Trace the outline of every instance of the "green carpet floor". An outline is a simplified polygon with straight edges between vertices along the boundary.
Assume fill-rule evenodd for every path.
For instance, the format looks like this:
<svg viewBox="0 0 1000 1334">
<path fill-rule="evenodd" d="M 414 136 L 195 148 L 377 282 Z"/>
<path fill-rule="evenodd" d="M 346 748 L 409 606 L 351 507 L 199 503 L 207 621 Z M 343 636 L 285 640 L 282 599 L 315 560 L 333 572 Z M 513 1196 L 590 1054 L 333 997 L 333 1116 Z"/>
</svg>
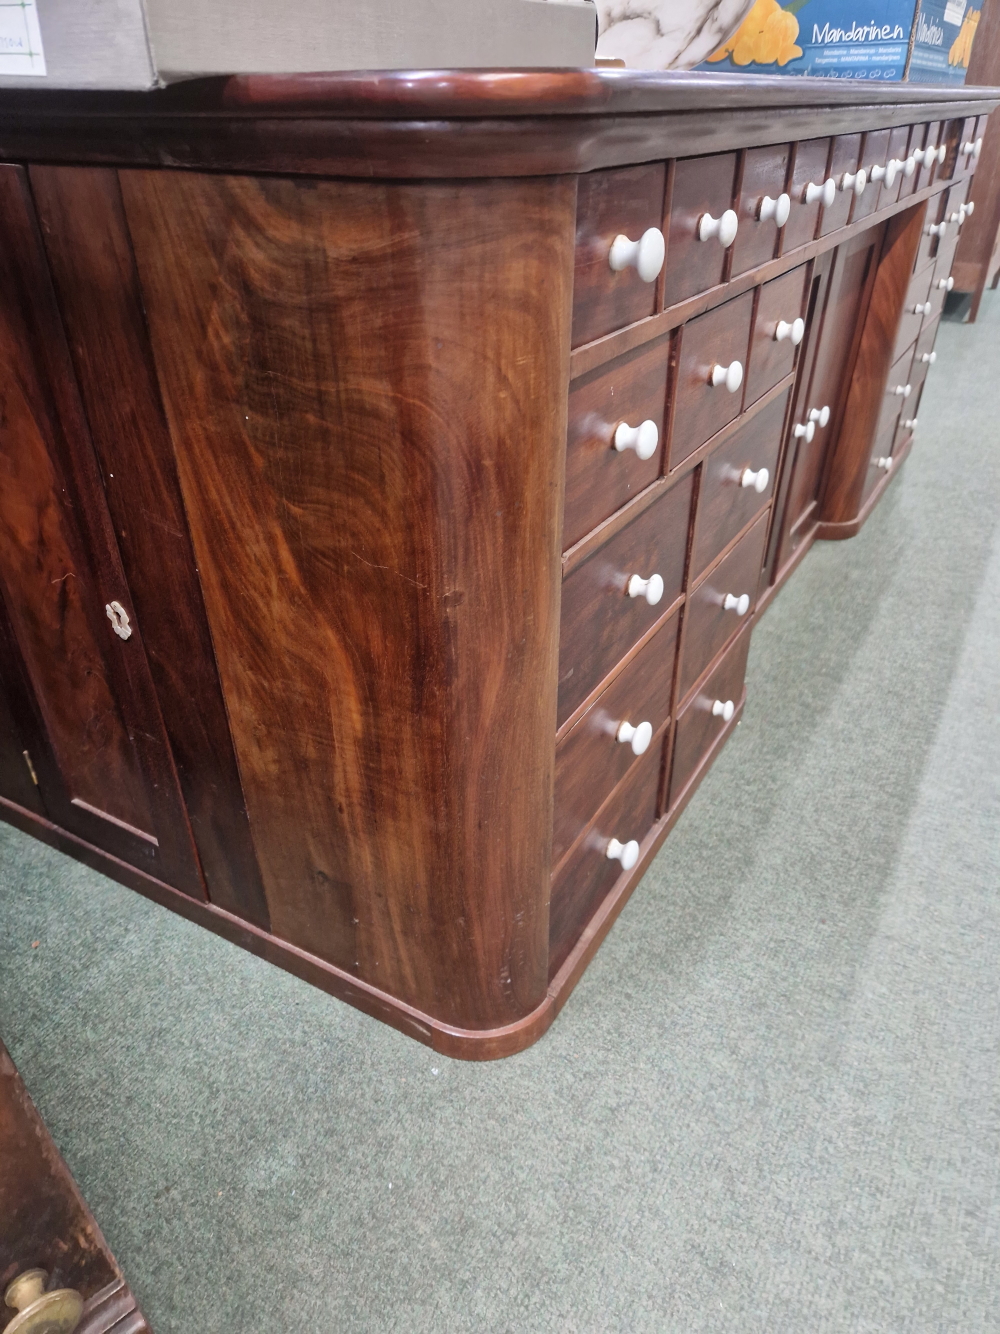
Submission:
<svg viewBox="0 0 1000 1334">
<path fill-rule="evenodd" d="M 548 1036 L 525 1054 L 489 1066 L 451 1062 L 4 826 L 0 831 L 0 1032 L 158 1334 L 270 1334 L 274 1331 L 654 1331 L 659 1332 L 994 1331 L 1000 1328 L 1000 589 L 1000 299 L 988 293 L 977 326 L 943 326 L 912 458 L 855 541 L 817 545 L 754 633 L 745 718 Z"/>
</svg>

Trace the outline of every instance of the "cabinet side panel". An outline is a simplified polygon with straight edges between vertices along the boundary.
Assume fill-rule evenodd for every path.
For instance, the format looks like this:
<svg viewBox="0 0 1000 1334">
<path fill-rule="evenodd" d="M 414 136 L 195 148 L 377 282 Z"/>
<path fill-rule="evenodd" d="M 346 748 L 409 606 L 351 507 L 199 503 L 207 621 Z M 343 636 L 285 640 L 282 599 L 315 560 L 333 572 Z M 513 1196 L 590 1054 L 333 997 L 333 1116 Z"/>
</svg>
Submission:
<svg viewBox="0 0 1000 1334">
<path fill-rule="evenodd" d="M 439 1017 L 472 1028 L 509 1023 L 538 1005 L 545 992 L 560 567 L 559 552 L 576 183 L 569 179 L 397 185 L 122 171 L 120 180 L 181 482 L 274 932 Z"/>
<path fill-rule="evenodd" d="M 106 168 L 32 167 L 30 178 L 49 262 L 132 597 L 143 626 L 144 642 L 212 901 L 266 928 L 268 920 L 264 891 L 251 842 L 248 822 L 168 433 L 152 365 L 137 278 L 115 172 Z"/>
</svg>

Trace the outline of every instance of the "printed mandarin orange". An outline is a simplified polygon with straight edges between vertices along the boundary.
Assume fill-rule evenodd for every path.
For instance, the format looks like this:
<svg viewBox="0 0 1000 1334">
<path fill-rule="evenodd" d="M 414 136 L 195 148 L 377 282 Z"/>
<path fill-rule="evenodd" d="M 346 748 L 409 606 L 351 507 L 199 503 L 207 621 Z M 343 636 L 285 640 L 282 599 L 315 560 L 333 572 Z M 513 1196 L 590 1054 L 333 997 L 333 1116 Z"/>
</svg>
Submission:
<svg viewBox="0 0 1000 1334">
<path fill-rule="evenodd" d="M 777 0 L 758 0 L 742 24 L 725 45 L 708 58 L 712 63 L 720 61 L 729 55 L 735 65 L 744 66 L 754 63 L 784 65 L 790 60 L 802 55 L 802 50 L 796 44 L 799 28 L 795 15 L 782 9 Z"/>
</svg>

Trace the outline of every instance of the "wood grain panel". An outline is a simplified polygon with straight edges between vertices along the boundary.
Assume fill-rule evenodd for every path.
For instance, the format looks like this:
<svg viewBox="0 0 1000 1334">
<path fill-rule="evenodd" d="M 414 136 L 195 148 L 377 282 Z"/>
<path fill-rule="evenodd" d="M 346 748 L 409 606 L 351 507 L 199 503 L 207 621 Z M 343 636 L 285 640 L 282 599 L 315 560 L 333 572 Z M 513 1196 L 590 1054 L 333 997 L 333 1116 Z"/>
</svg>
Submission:
<svg viewBox="0 0 1000 1334">
<path fill-rule="evenodd" d="M 164 413 L 160 399 L 116 173 L 108 170 L 65 167 L 34 167 L 30 179 L 76 373 L 133 601 L 143 626 L 144 643 L 211 898 L 223 907 L 266 928 L 269 919 L 251 837 Z"/>
<path fill-rule="evenodd" d="M 566 466 L 566 485 L 562 546 L 568 549 L 661 474 L 670 343 L 667 337 L 621 358 L 589 376 L 574 380 L 570 393 Z M 615 430 L 622 421 L 634 427 L 649 419 L 655 423 L 661 443 L 654 456 L 641 461 L 632 448 L 619 452 L 613 446 Z"/>
<path fill-rule="evenodd" d="M 749 406 L 792 371 L 796 360 L 797 348 L 788 336 L 780 342 L 774 337 L 780 321 L 791 324 L 798 318 L 806 319 L 808 266 L 804 265 L 763 285 L 758 294 L 748 361 L 744 401 Z"/>
<path fill-rule="evenodd" d="M 417 186 L 126 172 L 120 176 L 163 393 L 274 933 L 446 1022 L 479 1029 L 517 1020 L 540 1003 L 545 987 L 560 563 L 559 546 L 576 183 L 562 180 Z"/>
<path fill-rule="evenodd" d="M 596 172 L 581 176 L 578 183 L 572 338 L 574 347 L 654 313 L 657 283 L 643 281 L 632 267 L 616 273 L 610 268 L 609 257 L 614 238 L 621 233 L 637 241 L 647 229 L 662 226 L 665 173 L 665 165 L 661 162 L 621 170 Z"/>
<path fill-rule="evenodd" d="M 663 304 L 667 307 L 720 283 L 725 275 L 728 255 L 717 239 L 698 240 L 698 221 L 705 212 L 716 218 L 733 206 L 737 155 L 729 153 L 709 157 L 680 159 L 674 163 L 671 191 L 664 228 L 667 239 Z"/>
<path fill-rule="evenodd" d="M 730 393 L 724 385 L 714 386 L 711 381 L 713 365 L 727 366 L 737 359 L 746 369 L 754 293 L 748 293 L 689 322 L 678 333 L 677 367 L 673 393 L 673 411 L 669 449 L 669 467 L 674 468 L 719 430 L 738 415 L 742 406 L 742 389 Z"/>
<path fill-rule="evenodd" d="M 714 671 L 678 716 L 670 778 L 668 807 L 672 809 L 683 796 L 704 755 L 710 750 L 726 727 L 725 719 L 712 713 L 716 700 L 739 704 L 742 696 L 752 626 L 747 624 Z"/>
<path fill-rule="evenodd" d="M 691 472 L 571 573 L 563 583 L 559 659 L 558 725 L 562 725 L 682 593 L 694 477 Z M 645 578 L 659 573 L 665 586 L 660 602 L 650 606 L 642 596 L 630 598 L 625 590 L 633 574 Z"/>
<path fill-rule="evenodd" d="M 765 221 L 759 218 L 760 205 L 765 196 L 775 199 L 784 191 L 788 168 L 790 149 L 787 145 L 777 149 L 769 147 L 748 149 L 743 156 L 742 171 L 736 210 L 739 218 L 739 229 L 731 250 L 731 274 L 739 274 L 775 257 L 779 248 L 779 231 L 773 218 Z"/>
</svg>

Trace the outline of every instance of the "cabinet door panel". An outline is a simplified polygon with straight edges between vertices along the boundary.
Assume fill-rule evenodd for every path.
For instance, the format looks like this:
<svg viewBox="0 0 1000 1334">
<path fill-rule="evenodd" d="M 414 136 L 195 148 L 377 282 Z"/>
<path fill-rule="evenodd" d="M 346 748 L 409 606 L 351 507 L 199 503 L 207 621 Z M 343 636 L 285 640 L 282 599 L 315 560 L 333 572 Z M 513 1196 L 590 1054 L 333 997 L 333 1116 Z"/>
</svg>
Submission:
<svg viewBox="0 0 1000 1334">
<path fill-rule="evenodd" d="M 92 843 L 200 897 L 200 875 L 127 589 L 123 578 L 31 205 L 24 172 L 14 166 L 0 168 L 0 511 L 0 584 L 13 639 L 32 690 L 37 715 L 25 720 L 44 801 L 52 820 Z M 127 635 L 119 638 L 105 609 L 116 602 L 128 620 Z"/>
</svg>

